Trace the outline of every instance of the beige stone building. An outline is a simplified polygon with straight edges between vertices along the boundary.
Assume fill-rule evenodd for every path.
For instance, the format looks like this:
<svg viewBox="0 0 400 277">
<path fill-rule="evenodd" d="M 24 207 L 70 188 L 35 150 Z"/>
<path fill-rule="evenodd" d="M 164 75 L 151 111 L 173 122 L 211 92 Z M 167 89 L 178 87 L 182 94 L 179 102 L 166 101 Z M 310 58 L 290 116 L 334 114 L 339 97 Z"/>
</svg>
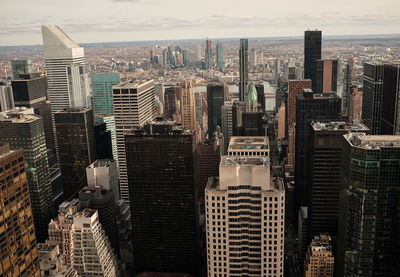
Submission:
<svg viewBox="0 0 400 277">
<path fill-rule="evenodd" d="M 304 267 L 304 277 L 333 277 L 334 265 L 334 257 L 332 253 L 331 236 L 324 234 L 320 234 L 319 236 L 315 236 L 310 245 L 308 251 L 306 255 Z"/>
</svg>

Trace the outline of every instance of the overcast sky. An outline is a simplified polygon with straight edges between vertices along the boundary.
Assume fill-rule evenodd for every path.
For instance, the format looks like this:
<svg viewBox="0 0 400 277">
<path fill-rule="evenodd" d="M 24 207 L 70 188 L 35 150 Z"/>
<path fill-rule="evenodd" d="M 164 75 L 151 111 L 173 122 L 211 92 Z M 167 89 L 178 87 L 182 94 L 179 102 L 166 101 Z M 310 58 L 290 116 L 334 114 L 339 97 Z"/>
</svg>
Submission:
<svg viewBox="0 0 400 277">
<path fill-rule="evenodd" d="M 19 45 L 42 44 L 40 24 L 54 24 L 59 26 L 79 43 L 93 42 L 149 40 L 204 38 L 290 36 L 302 36 L 305 29 L 321 29 L 324 35 L 383 34 L 400 34 L 400 0 L 257 0 L 67 0 L 21 0 L 15 1 L 0 0 L 1 5 L 0 26 L 0 45 Z"/>
</svg>

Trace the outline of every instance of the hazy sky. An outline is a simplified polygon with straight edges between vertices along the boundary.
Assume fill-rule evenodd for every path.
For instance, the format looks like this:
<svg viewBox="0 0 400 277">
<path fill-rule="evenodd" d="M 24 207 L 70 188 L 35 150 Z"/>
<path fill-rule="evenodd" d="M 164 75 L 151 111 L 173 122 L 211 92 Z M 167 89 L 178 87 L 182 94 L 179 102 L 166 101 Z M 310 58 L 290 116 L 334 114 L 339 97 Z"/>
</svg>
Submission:
<svg viewBox="0 0 400 277">
<path fill-rule="evenodd" d="M 1 5 L 0 26 L 0 45 L 13 45 L 42 44 L 40 24 L 54 24 L 59 26 L 79 43 L 88 42 L 123 41 L 198 38 L 292 36 L 301 36 L 306 29 L 321 29 L 325 35 L 380 34 L 400 34 L 400 0 L 260 0 L 71 0 L 0 0 Z"/>
</svg>

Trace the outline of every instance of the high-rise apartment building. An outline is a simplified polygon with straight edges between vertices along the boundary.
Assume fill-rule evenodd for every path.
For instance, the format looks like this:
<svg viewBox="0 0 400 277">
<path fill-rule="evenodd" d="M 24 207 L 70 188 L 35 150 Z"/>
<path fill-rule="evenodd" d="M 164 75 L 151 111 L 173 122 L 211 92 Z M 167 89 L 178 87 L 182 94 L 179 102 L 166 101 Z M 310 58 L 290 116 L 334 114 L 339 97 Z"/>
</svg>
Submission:
<svg viewBox="0 0 400 277">
<path fill-rule="evenodd" d="M 172 121 L 158 121 L 147 124 L 143 128 L 132 129 L 125 137 L 129 192 L 133 231 L 134 265 L 136 273 L 147 272 L 168 272 L 185 273 L 200 276 L 200 262 L 198 221 L 197 217 L 198 189 L 195 181 L 194 160 L 195 142 L 194 131 L 185 128 Z"/>
<path fill-rule="evenodd" d="M 337 90 L 338 76 L 338 60 L 324 59 L 326 60 L 317 60 L 316 63 L 316 92 L 321 93 L 332 92 L 336 92 Z"/>
<path fill-rule="evenodd" d="M 240 39 L 239 58 L 239 74 L 240 78 L 239 85 L 239 100 L 241 101 L 245 101 L 247 94 L 249 77 L 248 72 L 248 65 L 249 61 L 248 52 L 248 39 Z"/>
<path fill-rule="evenodd" d="M 379 134 L 380 128 L 380 119 L 382 106 L 383 86 L 383 64 L 364 63 L 363 87 L 362 108 L 362 120 L 371 131 L 373 135 Z"/>
<path fill-rule="evenodd" d="M 8 85 L 4 83 L 0 83 L 0 112 L 4 112 L 13 109 L 15 106 L 14 102 L 12 86 Z"/>
<path fill-rule="evenodd" d="M 398 205 L 399 201 L 400 183 L 400 136 L 387 136 L 367 135 L 363 133 L 348 133 L 344 137 L 342 168 L 342 186 L 338 246 L 337 276 L 386 276 L 390 277 L 399 275 L 396 269 L 398 265 L 398 251 L 396 247 L 399 236 L 399 229 L 398 225 L 399 213 Z"/>
<path fill-rule="evenodd" d="M 208 276 L 279 276 L 283 276 L 284 236 L 284 210 L 285 196 L 283 184 L 280 179 L 271 179 L 269 157 L 258 155 L 256 156 L 224 156 L 221 161 L 219 171 L 219 178 L 210 178 L 206 188 L 206 206 L 207 260 Z"/>
<path fill-rule="evenodd" d="M 11 64 L 13 75 L 13 79 L 16 80 L 20 79 L 21 78 L 20 75 L 24 75 L 26 74 L 33 73 L 32 62 L 30 59 L 24 59 L 22 60 L 13 60 L 12 59 Z"/>
<path fill-rule="evenodd" d="M 399 99 L 400 95 L 400 65 L 384 65 L 383 72 L 383 89 L 381 109 L 380 126 L 380 130 L 379 134 L 386 135 L 396 135 L 400 134 L 400 103 Z"/>
<path fill-rule="evenodd" d="M 211 69 L 213 66 L 213 62 L 212 49 L 211 44 L 212 44 L 211 40 L 206 39 L 205 57 L 205 69 Z"/>
<path fill-rule="evenodd" d="M 92 86 L 92 105 L 94 116 L 102 115 L 106 115 L 110 116 L 114 114 L 113 103 L 113 94 L 112 87 L 120 83 L 120 73 L 102 73 L 100 74 L 94 74 L 91 76 Z"/>
<path fill-rule="evenodd" d="M 25 159 L 27 166 L 27 172 L 29 191 L 31 199 L 32 210 L 35 227 L 36 237 L 39 242 L 44 242 L 47 237 L 47 225 L 51 218 L 52 202 L 53 197 L 52 192 L 46 147 L 43 126 L 43 121 L 41 117 L 33 114 L 33 109 L 28 110 L 21 108 L 17 108 L 0 114 L 0 142 L 6 142 L 10 144 L 11 149 L 24 149 Z"/>
<path fill-rule="evenodd" d="M 302 94 L 297 95 L 296 108 L 296 118 L 295 151 L 295 211 L 297 212 L 300 206 L 307 203 L 306 195 L 308 195 L 309 183 L 308 183 L 311 172 L 307 167 L 309 155 L 308 150 L 308 145 L 310 137 L 310 121 L 333 121 L 341 119 L 341 99 L 336 93 L 325 93 L 321 94 L 315 93 L 309 89 L 305 89 Z"/>
<path fill-rule="evenodd" d="M 0 144 L 0 196 L 0 208 L 1 206 L 0 227 L 1 236 L 0 245 L 0 276 L 28 276 L 39 277 L 41 276 L 39 267 L 37 247 L 33 220 L 28 186 L 28 181 L 24 157 L 23 150 L 10 150 L 9 144 Z"/>
<path fill-rule="evenodd" d="M 149 80 L 147 81 L 128 81 L 113 87 L 113 105 L 114 109 L 116 133 L 118 170 L 120 179 L 120 188 L 121 198 L 129 203 L 129 197 L 127 173 L 124 136 L 133 126 L 141 126 L 150 120 L 152 120 L 155 115 L 155 105 L 154 80 Z"/>
<path fill-rule="evenodd" d="M 208 120 L 208 133 L 210 138 L 214 132 L 216 127 L 218 126 L 222 127 L 222 115 L 221 108 L 224 104 L 224 99 L 228 98 L 228 89 L 226 84 L 214 83 L 207 85 L 207 98 Z"/>
<path fill-rule="evenodd" d="M 310 243 L 304 264 L 304 277 L 333 277 L 334 269 L 334 259 L 331 242 L 331 237 L 326 234 L 321 234 L 314 237 Z"/>
<path fill-rule="evenodd" d="M 179 111 L 179 118 L 183 127 L 194 130 L 196 130 L 196 122 L 195 103 L 195 99 L 193 83 L 191 80 L 184 80 L 176 89 L 177 100 L 180 108 Z"/>
<path fill-rule="evenodd" d="M 304 79 L 311 79 L 312 83 L 312 89 L 317 92 L 317 60 L 321 60 L 321 46 L 322 32 L 317 30 L 313 31 L 305 31 L 304 42 Z"/>
<path fill-rule="evenodd" d="M 64 199 L 67 199 L 76 193 L 86 185 L 86 167 L 90 165 L 95 159 L 95 143 L 93 119 L 93 114 L 91 109 L 83 108 L 67 108 L 54 114 L 56 133 L 58 140 L 59 161 L 63 180 Z"/>
<path fill-rule="evenodd" d="M 224 54 L 224 49 L 222 43 L 217 43 L 216 48 L 216 61 L 217 67 L 221 68 L 225 67 Z"/>
</svg>

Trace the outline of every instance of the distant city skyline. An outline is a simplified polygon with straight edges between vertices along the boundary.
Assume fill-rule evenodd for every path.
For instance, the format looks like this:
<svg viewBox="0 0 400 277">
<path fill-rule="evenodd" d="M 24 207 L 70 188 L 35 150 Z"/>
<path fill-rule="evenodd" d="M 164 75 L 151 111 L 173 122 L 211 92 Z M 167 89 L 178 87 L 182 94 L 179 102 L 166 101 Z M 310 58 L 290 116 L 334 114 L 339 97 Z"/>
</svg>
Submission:
<svg viewBox="0 0 400 277">
<path fill-rule="evenodd" d="M 210 1 L 212 0 L 192 1 L 172 0 L 168 1 L 146 0 L 98 0 L 59 2 L 56 6 L 52 0 L 42 0 L 35 2 L 22 0 L 17 3 L 10 2 L 2 7 L 0 38 L 0 46 L 42 44 L 40 29 L 41 24 L 57 24 L 79 43 L 160 40 L 209 38 L 301 36 L 306 29 L 321 29 L 324 35 L 344 35 L 399 34 L 400 16 L 397 12 L 400 8 L 400 2 L 396 0 L 388 0 L 380 2 L 356 0 L 352 1 L 340 0 L 327 3 L 315 0 L 304 0 L 295 5 L 289 0 L 281 0 L 275 4 L 259 0 L 248 2 L 232 2 L 228 0 Z M 21 14 L 21 7 L 31 12 Z"/>
</svg>

